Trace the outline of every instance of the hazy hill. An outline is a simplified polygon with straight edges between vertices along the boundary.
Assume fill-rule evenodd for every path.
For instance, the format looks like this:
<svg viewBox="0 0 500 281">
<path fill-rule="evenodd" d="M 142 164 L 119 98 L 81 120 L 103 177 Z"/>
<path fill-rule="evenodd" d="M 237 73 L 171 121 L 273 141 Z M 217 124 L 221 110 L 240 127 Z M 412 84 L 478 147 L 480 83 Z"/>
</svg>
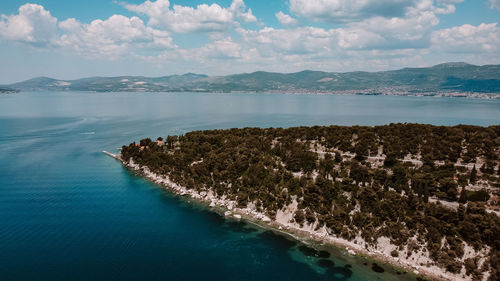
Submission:
<svg viewBox="0 0 500 281">
<path fill-rule="evenodd" d="M 500 93 L 500 65 L 491 65 L 479 66 L 463 63 L 448 63 L 426 68 L 406 68 L 392 71 L 370 72 L 352 72 L 340 73 L 316 71 L 303 71 L 295 73 L 277 73 L 261 71 L 224 76 L 210 76 L 190 73 L 182 75 L 165 76 L 156 78 L 137 76 L 103 77 L 95 77 L 72 80 L 60 80 L 44 77 L 36 78 L 6 86 L 23 91 L 38 91 L 43 90 L 60 91 L 96 91 L 100 92 L 117 91 L 205 91 L 209 92 L 250 91 L 264 92 L 269 91 L 281 91 L 285 92 L 302 91 L 328 92 L 339 91 L 365 91 L 376 93 L 380 91 L 432 92 L 451 91 L 493 93 Z"/>
</svg>

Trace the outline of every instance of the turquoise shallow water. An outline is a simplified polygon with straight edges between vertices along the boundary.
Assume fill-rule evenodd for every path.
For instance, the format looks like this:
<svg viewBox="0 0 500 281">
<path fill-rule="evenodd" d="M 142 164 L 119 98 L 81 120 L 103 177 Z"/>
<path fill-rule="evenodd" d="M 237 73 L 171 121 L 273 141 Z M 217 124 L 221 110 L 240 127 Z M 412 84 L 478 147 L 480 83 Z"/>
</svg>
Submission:
<svg viewBox="0 0 500 281">
<path fill-rule="evenodd" d="M 464 124 L 488 125 L 500 123 L 500 101 L 418 97 L 297 95 L 264 94 L 145 93 L 58 93 L 43 92 L 0 95 L 0 279 L 5 280 L 354 280 L 416 280 L 409 274 L 396 274 L 396 270 L 386 265 L 384 274 L 373 272 L 369 261 L 350 257 L 335 249 L 329 249 L 334 265 L 326 269 L 318 265 L 318 258 L 305 255 L 296 243 L 281 236 L 240 223 L 226 220 L 202 207 L 187 204 L 154 185 L 128 172 L 116 161 L 102 154 L 102 149 L 114 152 L 120 146 L 142 138 L 184 133 L 192 130 L 251 126 L 268 127 L 285 127 L 302 125 L 353 124 L 371 125 L 395 122 L 415 122 L 445 125 Z"/>
</svg>

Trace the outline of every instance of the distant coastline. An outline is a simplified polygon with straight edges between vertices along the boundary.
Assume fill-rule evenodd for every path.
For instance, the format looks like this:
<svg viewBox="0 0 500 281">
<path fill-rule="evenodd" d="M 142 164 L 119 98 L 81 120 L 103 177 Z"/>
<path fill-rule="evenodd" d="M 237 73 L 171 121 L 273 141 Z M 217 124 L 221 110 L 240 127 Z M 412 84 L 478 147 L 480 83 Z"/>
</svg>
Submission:
<svg viewBox="0 0 500 281">
<path fill-rule="evenodd" d="M 320 91 L 312 91 L 305 90 L 301 91 L 223 91 L 158 91 L 154 92 L 148 91 L 109 91 L 103 93 L 142 93 L 140 94 L 154 93 L 197 93 L 220 94 L 263 94 L 261 95 L 270 94 L 297 95 L 334 95 L 357 96 L 390 96 L 413 97 L 424 97 L 447 98 L 479 99 L 494 100 L 500 100 L 500 93 L 489 93 L 467 92 L 432 92 L 410 93 L 404 92 L 358 91 L 332 91 L 328 92 Z M 8 91 L 0 92 L 0 94 L 6 94 L 19 93 L 23 91 L 13 89 Z M 102 93 L 102 91 L 88 91 L 66 91 L 69 92 L 75 92 Z M 27 92 L 38 92 L 36 91 L 24 91 Z M 65 92 L 64 90 L 60 90 L 60 92 Z"/>
<path fill-rule="evenodd" d="M 431 67 L 421 68 L 407 68 L 391 71 L 369 72 L 328 72 L 307 70 L 294 73 L 278 73 L 261 71 L 223 76 L 212 76 L 191 73 L 158 77 L 129 76 L 107 77 L 94 77 L 70 80 L 57 79 L 46 77 L 40 77 L 3 86 L 22 91 L 78 91 L 101 92 L 195 92 L 218 93 L 283 93 L 328 94 L 383 95 L 432 96 L 486 98 L 500 99 L 500 65 L 489 65 L 479 66 L 463 63 L 446 63 Z"/>
<path fill-rule="evenodd" d="M 9 88 L 0 87 L 0 94 L 8 94 L 17 93 L 21 91 L 15 89 Z"/>
</svg>

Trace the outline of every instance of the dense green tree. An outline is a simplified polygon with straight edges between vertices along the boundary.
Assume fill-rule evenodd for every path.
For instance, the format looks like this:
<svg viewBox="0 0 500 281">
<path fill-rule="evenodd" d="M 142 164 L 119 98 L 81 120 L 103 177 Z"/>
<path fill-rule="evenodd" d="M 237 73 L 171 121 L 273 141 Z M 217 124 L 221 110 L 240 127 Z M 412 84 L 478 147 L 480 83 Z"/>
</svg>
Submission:
<svg viewBox="0 0 500 281">
<path fill-rule="evenodd" d="M 219 196 L 236 202 L 240 208 L 254 204 L 258 210 L 273 218 L 279 210 L 297 200 L 298 207 L 292 219 L 300 225 L 317 223 L 317 227 L 325 226 L 330 233 L 349 240 L 360 233 L 367 243 L 373 243 L 382 235 L 389 237 L 394 244 L 402 247 L 407 246 L 410 252 L 424 246 L 436 264 L 452 272 L 457 272 L 464 265 L 468 274 L 477 278 L 487 267 L 491 268 L 492 276 L 498 276 L 500 269 L 497 263 L 500 255 L 500 224 L 499 217 L 486 211 L 486 204 L 499 204 L 490 199 L 490 192 L 498 194 L 499 176 L 494 174 L 499 162 L 500 126 L 483 127 L 467 126 L 448 127 L 412 124 L 391 124 L 386 126 L 366 127 L 361 126 L 345 127 L 341 126 L 280 128 L 259 129 L 251 128 L 191 132 L 180 136 L 167 136 L 164 145 L 157 145 L 148 138 L 121 148 L 121 156 L 126 162 L 131 158 L 140 165 L 148 166 L 151 171 L 169 176 L 176 183 L 198 191 L 212 191 Z M 477 248 L 487 244 L 491 249 L 487 266 L 478 269 L 475 260 L 462 261 L 463 241 Z M 471 169 L 454 166 L 459 157 L 467 164 L 486 162 L 479 176 L 475 166 Z M 467 182 L 476 183 L 479 179 L 489 184 L 490 190 L 467 191 Z M 457 210 L 429 201 L 435 197 L 461 203 Z M 377 155 L 381 149 L 386 156 L 382 167 L 370 157 Z M 421 155 L 422 163 L 404 160 L 407 155 L 414 157 Z M 410 238 L 415 236 L 421 243 L 411 242 Z"/>
<path fill-rule="evenodd" d="M 473 184 L 476 183 L 477 179 L 477 171 L 475 165 L 474 165 L 472 170 L 470 174 L 469 181 L 469 182 Z"/>
</svg>

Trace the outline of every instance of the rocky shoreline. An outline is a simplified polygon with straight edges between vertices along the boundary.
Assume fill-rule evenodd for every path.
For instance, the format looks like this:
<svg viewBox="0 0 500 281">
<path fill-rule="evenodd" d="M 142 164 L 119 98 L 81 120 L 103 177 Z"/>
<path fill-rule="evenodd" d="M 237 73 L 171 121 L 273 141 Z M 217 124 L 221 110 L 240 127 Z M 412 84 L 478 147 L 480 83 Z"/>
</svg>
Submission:
<svg viewBox="0 0 500 281">
<path fill-rule="evenodd" d="M 246 221 L 250 222 L 259 226 L 266 226 L 271 228 L 275 231 L 300 241 L 312 241 L 337 247 L 346 250 L 349 255 L 360 255 L 392 265 L 401 268 L 414 274 L 437 280 L 449 281 L 454 280 L 472 280 L 470 276 L 467 276 L 462 272 L 458 274 L 454 274 L 436 266 L 422 266 L 422 261 L 430 263 L 430 259 L 426 258 L 424 253 L 420 253 L 416 261 L 412 253 L 413 260 L 400 258 L 404 251 L 399 251 L 399 257 L 393 257 L 390 253 L 398 248 L 391 244 L 389 239 L 381 238 L 376 248 L 368 247 L 361 237 L 356 237 L 355 241 L 350 241 L 330 235 L 325 228 L 315 229 L 314 224 L 301 226 L 291 220 L 295 211 L 294 206 L 287 206 L 284 211 L 279 211 L 274 221 L 264 214 L 259 212 L 250 204 L 245 208 L 237 208 L 237 202 L 229 200 L 223 197 L 219 198 L 210 190 L 198 192 L 197 191 L 188 189 L 174 182 L 167 176 L 163 175 L 159 175 L 150 171 L 148 167 L 136 164 L 131 158 L 129 162 L 124 161 L 119 155 L 117 155 L 104 151 L 102 152 L 120 161 L 126 168 L 139 174 L 151 181 L 164 187 L 175 194 L 182 196 L 187 196 L 198 201 L 203 202 L 212 208 L 219 208 L 223 210 L 224 216 Z M 469 252 L 466 251 L 466 256 L 473 256 L 478 254 L 482 251 L 476 252 L 468 246 Z M 483 280 L 488 279 L 488 274 L 484 274 Z"/>
</svg>

